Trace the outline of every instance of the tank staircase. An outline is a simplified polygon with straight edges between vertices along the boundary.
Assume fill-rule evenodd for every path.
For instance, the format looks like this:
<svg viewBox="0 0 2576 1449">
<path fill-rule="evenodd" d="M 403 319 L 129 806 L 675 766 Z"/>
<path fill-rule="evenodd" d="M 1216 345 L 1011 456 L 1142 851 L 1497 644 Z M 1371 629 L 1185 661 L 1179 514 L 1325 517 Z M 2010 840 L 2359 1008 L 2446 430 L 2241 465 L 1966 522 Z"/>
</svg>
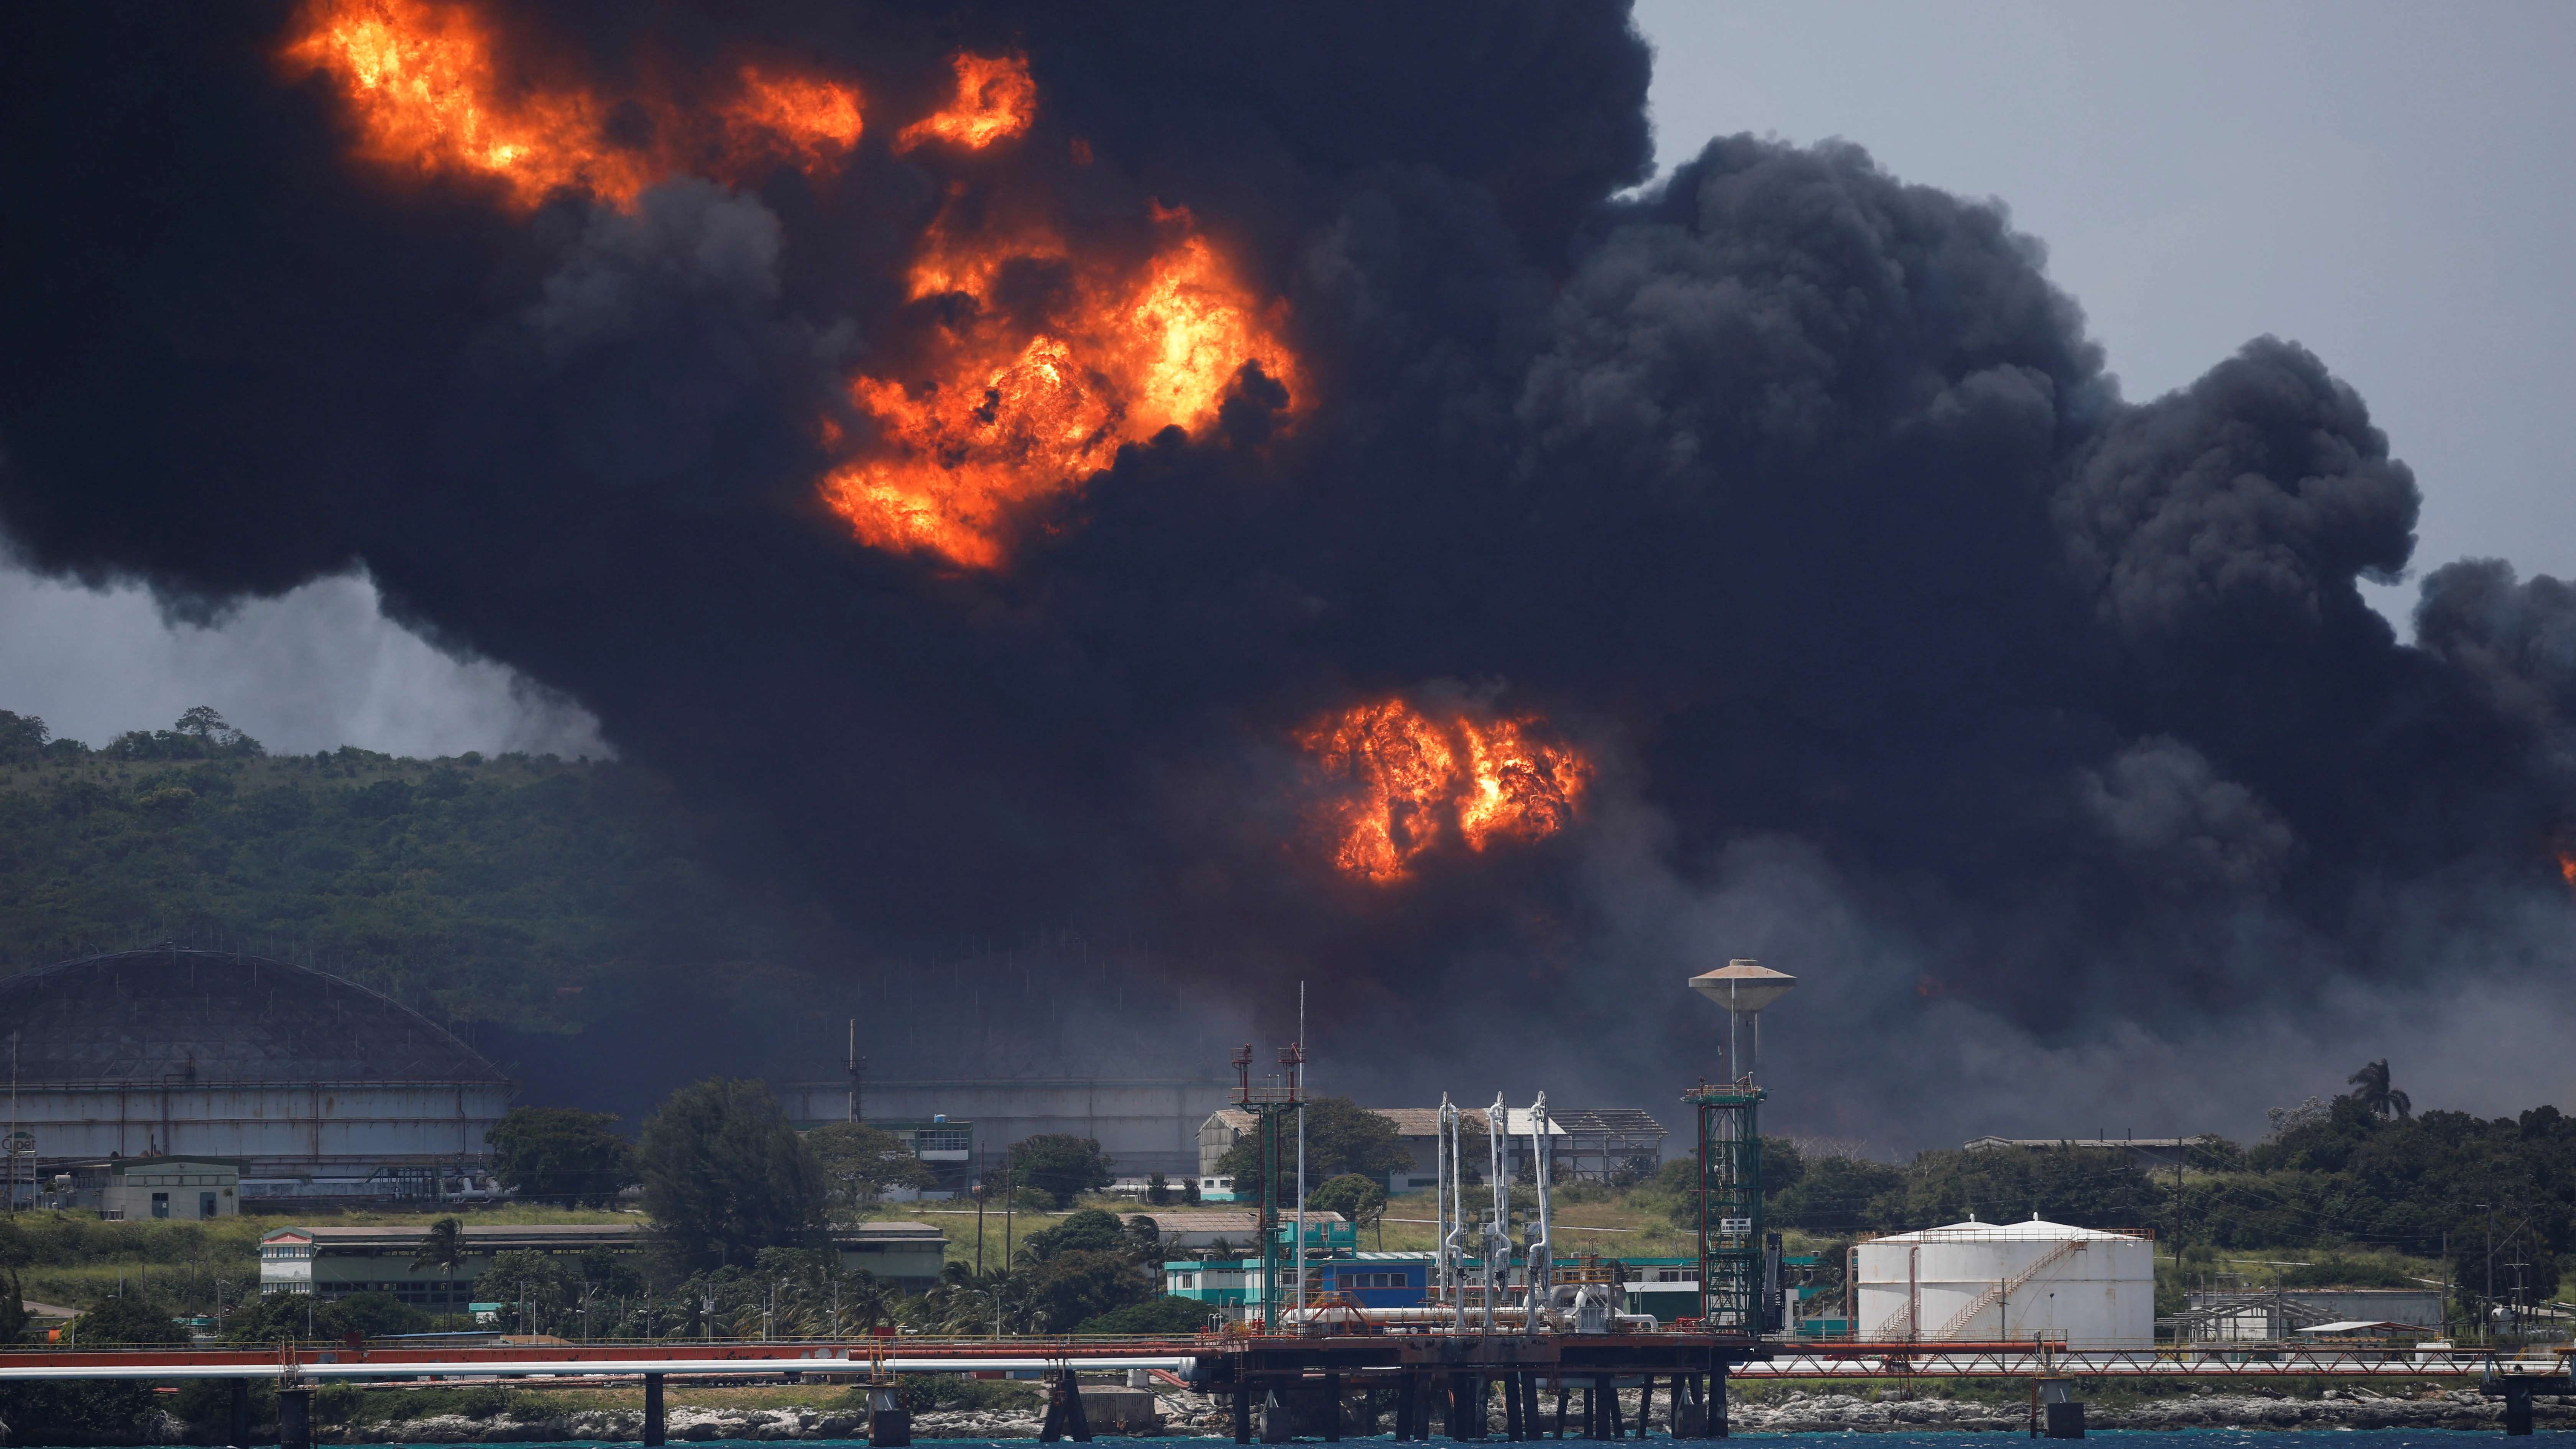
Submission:
<svg viewBox="0 0 2576 1449">
<path fill-rule="evenodd" d="M 2026 1284 L 2043 1272 L 2083 1248 L 2087 1240 L 2076 1238 L 2059 1241 L 2057 1246 L 2009 1279 L 1999 1280 L 1966 1304 L 1937 1330 L 1927 1337 L 1936 1340 L 1950 1340 L 1955 1338 L 1982 1314 L 2005 1300 L 2009 1294 Z"/>
</svg>

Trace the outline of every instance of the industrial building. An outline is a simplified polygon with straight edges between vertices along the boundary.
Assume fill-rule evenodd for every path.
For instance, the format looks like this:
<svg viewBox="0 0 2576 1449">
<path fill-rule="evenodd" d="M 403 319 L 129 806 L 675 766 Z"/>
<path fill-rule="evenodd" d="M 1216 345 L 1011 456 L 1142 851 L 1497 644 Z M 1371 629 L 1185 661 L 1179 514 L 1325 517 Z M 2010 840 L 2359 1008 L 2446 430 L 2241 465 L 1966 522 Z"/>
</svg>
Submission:
<svg viewBox="0 0 2576 1449">
<path fill-rule="evenodd" d="M 2045 1222 L 2035 1216 L 2027 1222 L 1968 1222 L 1865 1240 L 1851 1248 L 1848 1273 L 1855 1330 L 1870 1340 L 1985 1341 L 2051 1339 L 2078 1349 L 2152 1348 L 2155 1336 L 2152 1238 Z"/>
<path fill-rule="evenodd" d="M 2356 1325 L 2398 1325 L 2430 1335 L 2445 1330 L 2446 1293 L 2437 1286 L 2417 1289 L 2274 1289 L 2228 1288 L 2190 1292 L 2186 1308 L 2170 1321 L 2174 1337 L 2189 1342 L 2232 1342 L 2281 1340 L 2306 1331 Z"/>
<path fill-rule="evenodd" d="M 1426 1251 L 1371 1252 L 1351 1249 L 1345 1236 L 1336 1238 L 1335 1256 L 1314 1265 L 1309 1280 L 1310 1302 L 1348 1302 L 1364 1308 L 1415 1308 L 1427 1303 L 1437 1255 Z M 1626 1258 L 1615 1260 L 1622 1312 L 1670 1322 L 1697 1316 L 1701 1304 L 1696 1258 Z M 1213 1316 L 1230 1320 L 1243 1316 L 1246 1304 L 1258 1304 L 1264 1267 L 1258 1256 L 1199 1260 L 1172 1259 L 1162 1266 L 1166 1294 L 1207 1303 Z M 1515 1265 L 1507 1278 L 1516 1290 L 1526 1285 L 1526 1265 Z M 1467 1259 L 1470 1274 L 1482 1273 L 1482 1259 Z M 1283 1286 L 1283 1297 L 1294 1297 L 1292 1284 Z"/>
<path fill-rule="evenodd" d="M 2094 1139 L 2068 1138 L 2016 1139 L 1987 1135 L 1964 1142 L 1963 1151 L 2015 1150 L 2029 1152 L 2075 1149 L 2120 1152 L 2135 1160 L 2135 1164 L 2151 1169 L 2167 1169 L 2187 1165 L 2191 1148 L 2209 1139 L 2204 1137 L 2144 1138 L 2131 1136 L 2115 1139 L 2102 1135 Z"/>
<path fill-rule="evenodd" d="M 926 1119 L 870 1119 L 868 1125 L 897 1137 L 915 1158 L 929 1167 L 935 1178 L 928 1188 L 897 1188 L 885 1193 L 886 1200 L 947 1199 L 965 1194 L 973 1183 L 977 1125 L 971 1120 L 954 1119 L 941 1113 Z"/>
<path fill-rule="evenodd" d="M 33 1137 L 34 1182 L 85 1164 L 145 1157 L 237 1160 L 244 1195 L 258 1196 L 254 1183 L 345 1182 L 349 1195 L 436 1195 L 440 1181 L 486 1161 L 485 1134 L 508 1108 L 513 1083 L 461 1041 L 423 1016 L 363 986 L 304 967 L 247 955 L 164 947 L 73 960 L 0 980 L 0 1035 L 15 1041 L 15 1129 Z"/>
<path fill-rule="evenodd" d="M 326 1225 L 279 1228 L 260 1241 L 261 1293 L 311 1293 L 326 1301 L 366 1292 L 385 1292 L 429 1312 L 462 1313 L 476 1298 L 474 1282 L 499 1253 L 519 1251 L 575 1256 L 598 1250 L 640 1256 L 646 1245 L 644 1224 L 464 1225 L 465 1259 L 453 1270 L 413 1266 L 426 1240 L 420 1227 Z M 935 1285 L 944 1259 L 945 1235 L 939 1228 L 917 1222 L 871 1222 L 830 1232 L 843 1269 L 863 1269 L 905 1291 L 920 1291 Z"/>
<path fill-rule="evenodd" d="M 123 1159 L 82 1165 L 55 1180 L 66 1185 L 39 1198 L 46 1204 L 93 1211 L 108 1221 L 155 1219 L 202 1220 L 238 1215 L 241 1160 L 203 1157 L 158 1157 Z"/>
<path fill-rule="evenodd" d="M 1228 1246 L 1250 1250 L 1258 1245 L 1260 1213 L 1252 1208 L 1161 1207 L 1120 1214 L 1122 1221 L 1131 1226 L 1149 1220 L 1157 1229 L 1161 1247 L 1168 1253 Z M 1336 1232 L 1346 1241 L 1351 1230 L 1348 1220 L 1338 1212 L 1310 1209 L 1305 1213 L 1309 1245 L 1323 1242 Z M 1294 1206 L 1279 1211 L 1279 1222 L 1293 1226 L 1300 1218 Z"/>
<path fill-rule="evenodd" d="M 1624 1170 L 1646 1177 L 1660 1166 L 1665 1129 L 1651 1114 L 1637 1109 L 1551 1110 L 1549 1126 L 1550 1156 L 1559 1180 L 1606 1180 Z M 1367 1108 L 1392 1122 L 1413 1163 L 1390 1174 L 1389 1191 L 1399 1193 L 1435 1186 L 1439 1112 L 1438 1108 Z M 1227 1107 L 1210 1114 L 1198 1131 L 1198 1169 L 1204 1194 L 1220 1160 L 1255 1123 L 1251 1113 Z M 1529 1148 L 1530 1120 L 1528 1109 L 1507 1109 L 1506 1171 L 1517 1178 Z M 1469 1108 L 1469 1116 L 1481 1126 L 1482 1113 Z"/>
<path fill-rule="evenodd" d="M 929 1123 L 938 1118 L 973 1126 L 973 1143 L 966 1151 L 995 1163 L 1011 1144 L 1033 1135 L 1060 1134 L 1097 1140 L 1120 1173 L 1140 1176 L 1159 1171 L 1175 1181 L 1196 1174 L 1199 1160 L 1198 1127 L 1228 1097 L 1232 1083 L 1198 1079 L 985 1078 L 882 1080 L 787 1083 L 777 1089 L 786 1114 L 801 1128 L 846 1121 L 854 1115 L 874 1125 Z"/>
</svg>

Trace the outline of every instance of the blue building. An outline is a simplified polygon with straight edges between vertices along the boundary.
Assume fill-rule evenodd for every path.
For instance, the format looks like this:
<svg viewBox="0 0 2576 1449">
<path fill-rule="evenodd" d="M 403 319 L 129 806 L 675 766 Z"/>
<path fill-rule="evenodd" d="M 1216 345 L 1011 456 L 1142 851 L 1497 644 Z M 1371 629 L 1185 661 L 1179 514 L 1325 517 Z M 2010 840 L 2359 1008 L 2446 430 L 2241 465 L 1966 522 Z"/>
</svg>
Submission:
<svg viewBox="0 0 2576 1449">
<path fill-rule="evenodd" d="M 1413 1307 L 1423 1303 L 1435 1259 L 1429 1252 L 1356 1252 L 1309 1264 L 1309 1294 L 1337 1293 L 1364 1307 Z M 1258 1258 L 1171 1261 L 1164 1264 L 1165 1293 L 1237 1310 L 1261 1297 L 1262 1265 Z M 1294 1298 L 1294 1282 L 1283 1274 L 1283 1302 Z"/>
</svg>

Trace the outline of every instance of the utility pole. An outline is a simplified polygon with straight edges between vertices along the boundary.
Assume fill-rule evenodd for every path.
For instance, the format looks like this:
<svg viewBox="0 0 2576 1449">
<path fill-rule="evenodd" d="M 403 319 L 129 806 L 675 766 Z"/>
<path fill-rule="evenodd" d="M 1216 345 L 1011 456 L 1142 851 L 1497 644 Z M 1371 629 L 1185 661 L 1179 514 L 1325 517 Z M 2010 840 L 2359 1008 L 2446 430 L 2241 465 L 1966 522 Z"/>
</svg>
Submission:
<svg viewBox="0 0 2576 1449">
<path fill-rule="evenodd" d="M 2180 1227 L 2182 1212 L 2183 1173 L 2189 1150 L 2188 1139 L 2178 1143 L 2175 1165 L 2174 1202 L 2172 1220 L 2174 1264 L 2179 1287 L 2182 1271 L 2182 1236 Z"/>
<path fill-rule="evenodd" d="M 849 1034 L 845 1062 L 849 1083 L 846 1121 L 854 1124 L 863 1120 L 863 1084 L 866 1061 L 855 1050 L 855 1018 L 848 1023 Z"/>
<path fill-rule="evenodd" d="M 2485 1291 L 2480 1310 L 2482 1336 L 2490 1335 L 2492 1328 L 2492 1309 L 2494 1293 L 2494 1247 L 2493 1242 L 2494 1208 L 2490 1202 L 2477 1205 L 2486 1210 Z"/>
<path fill-rule="evenodd" d="M 1294 1247 L 1293 1261 L 1296 1274 L 1296 1307 L 1300 1312 L 1299 1322 L 1303 1322 L 1303 1311 L 1306 1307 L 1306 1275 L 1303 1234 L 1306 1213 L 1305 1140 L 1305 1114 L 1300 1110 L 1297 1115 L 1296 1172 L 1296 1218 L 1292 1236 Z M 1297 1044 L 1300 1063 L 1305 1059 L 1306 1025 L 1305 982 L 1299 982 L 1299 1022 Z"/>
</svg>

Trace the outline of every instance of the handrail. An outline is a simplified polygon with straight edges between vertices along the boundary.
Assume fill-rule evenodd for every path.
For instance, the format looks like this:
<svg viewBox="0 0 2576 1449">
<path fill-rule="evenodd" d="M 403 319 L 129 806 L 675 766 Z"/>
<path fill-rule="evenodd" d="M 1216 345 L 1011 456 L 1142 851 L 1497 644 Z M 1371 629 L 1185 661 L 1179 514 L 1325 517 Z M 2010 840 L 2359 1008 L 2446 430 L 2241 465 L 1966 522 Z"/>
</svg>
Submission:
<svg viewBox="0 0 2576 1449">
<path fill-rule="evenodd" d="M 2048 1267 L 2069 1256 L 2088 1240 L 2080 1239 L 2064 1239 L 2051 1252 L 2042 1256 L 2008 1280 L 1999 1280 L 1964 1306 L 1930 1337 L 1936 1340 L 1946 1340 L 1965 1328 L 1988 1308 L 2004 1300 L 2010 1292 L 2024 1285 Z"/>
</svg>

